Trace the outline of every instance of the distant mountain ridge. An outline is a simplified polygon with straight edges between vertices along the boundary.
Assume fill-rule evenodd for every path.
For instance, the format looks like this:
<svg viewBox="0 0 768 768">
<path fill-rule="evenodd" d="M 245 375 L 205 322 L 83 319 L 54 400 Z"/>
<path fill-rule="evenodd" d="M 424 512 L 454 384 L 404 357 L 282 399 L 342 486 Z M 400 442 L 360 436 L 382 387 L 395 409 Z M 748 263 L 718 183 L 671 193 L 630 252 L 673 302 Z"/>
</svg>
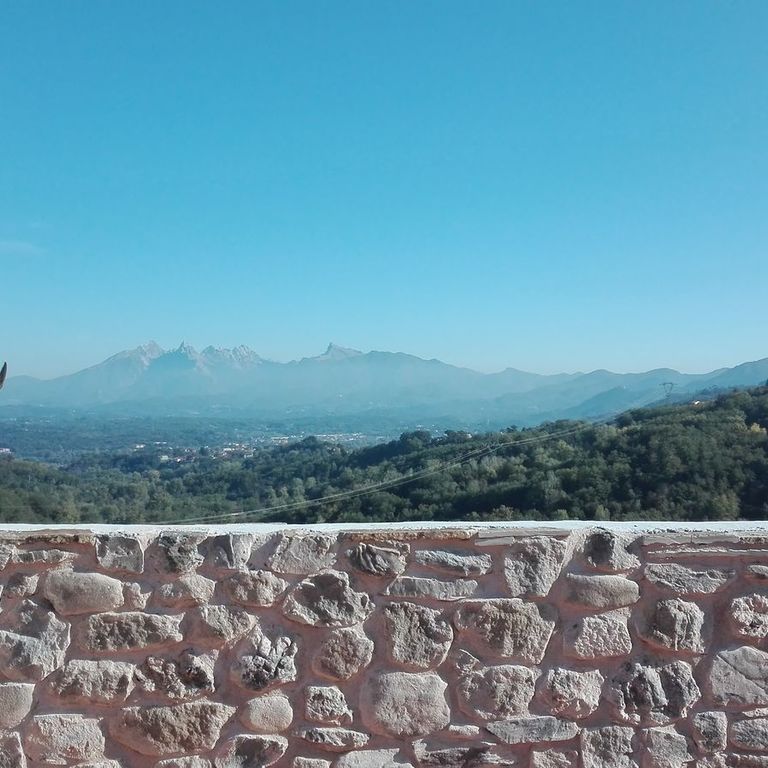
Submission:
<svg viewBox="0 0 768 768">
<path fill-rule="evenodd" d="M 199 352 L 186 343 L 167 351 L 152 341 L 135 349 L 122 351 L 97 364 L 73 374 L 48 380 L 22 376 L 8 379 L 0 405 L 128 412 L 138 414 L 248 414 L 274 418 L 287 414 L 317 415 L 387 413 L 415 423 L 444 418 L 474 424 L 534 424 L 548 419 L 596 417 L 658 401 L 671 390 L 677 397 L 707 389 L 761 384 L 768 379 L 768 358 L 701 374 L 685 374 L 667 368 L 638 373 L 619 374 L 605 370 L 547 375 L 511 369 L 489 374 L 399 352 L 361 351 L 330 344 L 323 354 L 285 363 L 267 360 L 248 347 L 220 348 L 209 346 Z"/>
</svg>

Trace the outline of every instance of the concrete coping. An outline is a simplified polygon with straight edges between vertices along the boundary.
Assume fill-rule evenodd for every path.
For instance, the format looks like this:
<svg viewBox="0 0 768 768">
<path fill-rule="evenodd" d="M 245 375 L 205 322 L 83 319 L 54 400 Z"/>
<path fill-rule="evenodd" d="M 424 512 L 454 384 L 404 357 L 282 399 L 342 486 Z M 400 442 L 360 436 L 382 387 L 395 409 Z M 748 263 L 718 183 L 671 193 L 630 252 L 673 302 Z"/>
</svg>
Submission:
<svg viewBox="0 0 768 768">
<path fill-rule="evenodd" d="M 346 523 L 293 525 L 277 523 L 233 523 L 216 525 L 184 524 L 153 525 L 141 524 L 32 524 L 6 523 L 0 524 L 0 532 L 7 532 L 63 535 L 68 532 L 76 533 L 113 534 L 124 532 L 135 534 L 155 534 L 167 531 L 181 531 L 217 535 L 229 533 L 267 534 L 285 532 L 351 533 L 426 532 L 437 535 L 458 531 L 484 538 L 506 534 L 517 537 L 529 535 L 567 535 L 573 532 L 599 529 L 622 533 L 640 535 L 689 534 L 696 538 L 712 534 L 736 536 L 751 535 L 768 535 L 768 521 L 686 522 L 638 521 L 615 522 L 589 521 L 409 521 L 394 523 Z"/>
</svg>

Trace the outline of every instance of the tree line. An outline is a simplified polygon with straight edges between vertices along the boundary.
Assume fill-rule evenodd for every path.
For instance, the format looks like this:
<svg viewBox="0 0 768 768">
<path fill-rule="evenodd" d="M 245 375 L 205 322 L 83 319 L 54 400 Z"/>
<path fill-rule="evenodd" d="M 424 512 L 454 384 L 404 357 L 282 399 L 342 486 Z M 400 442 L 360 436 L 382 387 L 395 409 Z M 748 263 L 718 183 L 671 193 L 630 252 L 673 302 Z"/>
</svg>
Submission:
<svg viewBox="0 0 768 768">
<path fill-rule="evenodd" d="M 768 519 L 768 386 L 719 396 L 711 401 L 628 411 L 606 424 L 561 421 L 530 428 L 475 434 L 452 430 L 437 437 L 425 431 L 406 432 L 398 439 L 379 445 L 353 449 L 311 437 L 294 443 L 257 450 L 252 456 L 221 459 L 198 452 L 193 462 L 162 462 L 155 453 L 104 452 L 83 455 L 62 466 L 9 458 L 0 459 L 0 522 L 66 523 L 87 522 L 126 523 L 176 522 L 257 510 L 231 520 L 298 523 L 427 520 L 721 520 Z"/>
</svg>

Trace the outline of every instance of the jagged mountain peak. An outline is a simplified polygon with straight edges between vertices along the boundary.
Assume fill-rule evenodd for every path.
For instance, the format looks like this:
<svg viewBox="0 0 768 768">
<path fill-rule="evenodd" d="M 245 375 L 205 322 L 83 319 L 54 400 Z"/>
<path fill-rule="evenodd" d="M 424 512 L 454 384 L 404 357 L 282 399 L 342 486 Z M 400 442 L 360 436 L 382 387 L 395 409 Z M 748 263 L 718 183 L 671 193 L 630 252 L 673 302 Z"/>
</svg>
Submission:
<svg viewBox="0 0 768 768">
<path fill-rule="evenodd" d="M 324 353 L 311 359 L 318 360 L 340 360 L 363 355 L 364 353 L 356 349 L 340 346 L 330 341 Z"/>
<path fill-rule="evenodd" d="M 224 363 L 243 367 L 258 364 L 264 360 L 252 349 L 246 345 L 239 345 L 232 348 L 222 348 L 209 345 L 202 351 L 201 356 L 208 362 L 212 364 L 220 363 Z"/>
<path fill-rule="evenodd" d="M 148 342 L 137 347 L 134 351 L 139 353 L 151 359 L 158 357 L 166 352 L 158 343 L 153 340 L 149 340 Z"/>
<path fill-rule="evenodd" d="M 102 366 L 113 361 L 129 359 L 139 361 L 145 365 L 147 365 L 153 360 L 166 353 L 155 341 L 151 340 L 135 348 L 121 351 L 115 354 L 93 367 Z"/>
<path fill-rule="evenodd" d="M 619 374 L 599 369 L 585 374 L 538 375 L 510 368 L 490 375 L 399 352 L 362 352 L 330 343 L 323 354 L 284 364 L 264 360 L 245 344 L 228 349 L 208 346 L 199 352 L 185 342 L 166 352 L 152 341 L 76 373 L 46 381 L 10 379 L 3 391 L 3 405 L 86 407 L 108 405 L 142 414 L 160 408 L 167 412 L 181 412 L 188 408 L 219 413 L 228 409 L 274 417 L 281 414 L 352 413 L 384 412 L 415 414 L 422 424 L 426 418 L 443 418 L 446 414 L 527 425 L 538 419 L 579 418 L 585 415 L 606 415 L 622 406 L 633 407 L 659 400 L 666 382 L 672 382 L 680 396 L 706 388 L 753 385 L 768 380 L 768 358 L 705 374 L 678 374 L 666 368 L 643 373 Z"/>
<path fill-rule="evenodd" d="M 198 355 L 197 350 L 192 346 L 188 344 L 183 340 L 180 344 L 173 352 L 185 355 L 189 357 L 194 357 Z"/>
</svg>

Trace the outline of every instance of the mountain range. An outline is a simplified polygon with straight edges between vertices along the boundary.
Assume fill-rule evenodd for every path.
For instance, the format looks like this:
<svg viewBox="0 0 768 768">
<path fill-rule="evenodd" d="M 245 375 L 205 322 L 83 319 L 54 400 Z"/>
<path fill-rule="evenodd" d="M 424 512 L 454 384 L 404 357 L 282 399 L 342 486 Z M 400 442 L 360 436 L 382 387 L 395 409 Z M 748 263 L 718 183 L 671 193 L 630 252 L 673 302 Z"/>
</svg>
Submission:
<svg viewBox="0 0 768 768">
<path fill-rule="evenodd" d="M 702 374 L 686 374 L 666 368 L 639 373 L 614 373 L 606 370 L 545 375 L 510 368 L 490 374 L 397 352 L 364 352 L 330 344 L 323 354 L 286 363 L 268 361 L 246 346 L 197 350 L 185 343 L 168 351 L 152 341 L 135 349 L 123 351 L 94 366 L 69 375 L 47 380 L 23 376 L 9 378 L 0 403 L 0 411 L 7 406 L 27 408 L 50 407 L 133 415 L 248 415 L 266 417 L 389 414 L 401 423 L 435 423 L 442 419 L 449 424 L 530 425 L 558 418 L 597 418 L 671 397 L 690 398 L 702 391 L 763 384 L 768 378 L 768 358 Z"/>
</svg>

